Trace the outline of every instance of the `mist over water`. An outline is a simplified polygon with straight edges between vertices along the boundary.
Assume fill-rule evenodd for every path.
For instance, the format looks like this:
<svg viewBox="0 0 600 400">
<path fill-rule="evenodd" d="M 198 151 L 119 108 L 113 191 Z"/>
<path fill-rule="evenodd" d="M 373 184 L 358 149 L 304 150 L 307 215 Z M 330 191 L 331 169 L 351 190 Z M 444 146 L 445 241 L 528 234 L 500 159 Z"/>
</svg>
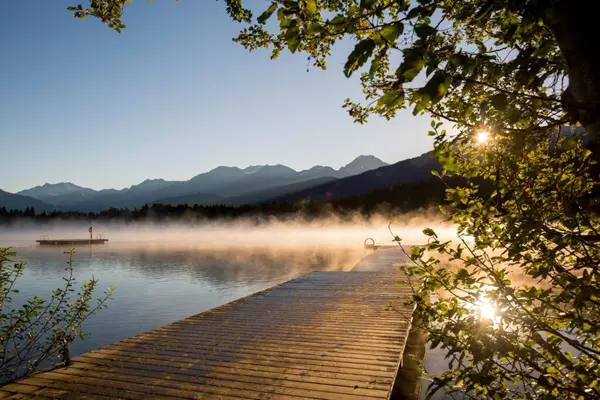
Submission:
<svg viewBox="0 0 600 400">
<path fill-rule="evenodd" d="M 98 294 L 111 285 L 117 288 L 107 310 L 101 311 L 84 324 L 84 330 L 91 336 L 72 345 L 72 354 L 79 354 L 127 338 L 204 311 L 308 273 L 320 270 L 349 271 L 369 252 L 363 248 L 364 238 L 371 237 L 379 244 L 393 244 L 388 227 L 391 217 L 375 217 L 368 219 L 356 218 L 350 221 L 332 218 L 313 221 L 270 221 L 259 223 L 249 221 L 191 224 L 180 223 L 158 224 L 150 222 L 139 224 L 93 223 L 93 236 L 101 234 L 110 241 L 105 245 L 76 245 L 73 263 L 74 275 L 79 283 L 94 277 L 99 279 Z M 74 246 L 40 246 L 34 243 L 42 234 L 52 238 L 89 238 L 87 220 L 35 225 L 25 221 L 10 228 L 0 228 L 0 247 L 13 246 L 18 255 L 16 261 L 26 262 L 25 275 L 19 279 L 15 304 L 35 295 L 47 298 L 53 289 L 63 286 L 67 257 L 64 252 Z M 426 218 L 408 215 L 403 218 L 395 218 L 394 233 L 403 237 L 406 244 L 423 242 L 422 228 L 435 225 L 451 231 L 451 227 Z"/>
<path fill-rule="evenodd" d="M 162 222 L 150 221 L 139 223 L 101 222 L 93 221 L 93 234 L 95 239 L 99 235 L 110 240 L 111 243 L 173 247 L 213 248 L 248 247 L 293 248 L 310 246 L 345 247 L 361 246 L 366 237 L 371 237 L 379 244 L 391 244 L 393 238 L 388 228 L 391 222 L 394 235 L 399 235 L 406 244 L 422 243 L 425 238 L 421 231 L 427 227 L 435 229 L 440 237 L 453 236 L 454 230 L 452 225 L 443 221 L 441 214 L 431 211 L 420 211 L 399 215 L 391 215 L 377 214 L 367 218 L 359 215 L 342 218 L 336 215 L 315 219 L 306 219 L 301 216 L 286 219 L 268 218 L 259 221 L 248 219 L 244 219 L 197 222 Z M 24 219 L 7 228 L 0 226 L 0 245 L 30 246 L 44 234 L 52 239 L 65 238 L 87 238 L 90 223 L 84 220 L 35 223 Z"/>
</svg>

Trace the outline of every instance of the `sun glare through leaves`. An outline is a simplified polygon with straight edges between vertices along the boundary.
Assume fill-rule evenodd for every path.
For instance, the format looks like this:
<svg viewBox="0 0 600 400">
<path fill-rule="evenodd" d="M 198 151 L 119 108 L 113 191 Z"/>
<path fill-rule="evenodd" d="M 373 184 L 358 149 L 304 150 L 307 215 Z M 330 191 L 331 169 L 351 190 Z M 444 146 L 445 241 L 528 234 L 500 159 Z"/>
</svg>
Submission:
<svg viewBox="0 0 600 400">
<path fill-rule="evenodd" d="M 485 130 L 481 130 L 476 133 L 476 140 L 478 144 L 485 144 L 489 141 L 490 135 L 489 131 Z"/>
</svg>

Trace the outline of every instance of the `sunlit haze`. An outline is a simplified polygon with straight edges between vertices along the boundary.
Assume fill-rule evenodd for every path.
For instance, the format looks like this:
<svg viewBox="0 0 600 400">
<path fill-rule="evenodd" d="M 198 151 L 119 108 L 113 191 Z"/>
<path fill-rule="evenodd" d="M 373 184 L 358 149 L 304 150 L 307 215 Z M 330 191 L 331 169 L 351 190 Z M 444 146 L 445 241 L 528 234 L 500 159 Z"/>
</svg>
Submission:
<svg viewBox="0 0 600 400">
<path fill-rule="evenodd" d="M 489 132 L 485 130 L 480 130 L 482 131 L 478 131 L 476 135 L 477 142 L 480 144 L 484 144 L 488 142 L 490 136 Z"/>
<path fill-rule="evenodd" d="M 109 244 L 123 245 L 130 244 L 137 245 L 141 243 L 159 248 L 165 246 L 171 249 L 178 246 L 198 248 L 214 248 L 275 247 L 301 249 L 323 247 L 351 247 L 362 248 L 364 240 L 368 237 L 373 238 L 377 245 L 398 245 L 393 242 L 394 235 L 401 237 L 404 244 L 411 245 L 423 242 L 422 230 L 427 227 L 432 227 L 440 237 L 449 239 L 456 237 L 453 225 L 432 209 L 396 215 L 379 214 L 366 218 L 356 214 L 350 218 L 341 219 L 335 216 L 324 217 L 311 221 L 304 219 L 299 215 L 293 219 L 264 221 L 258 224 L 250 219 L 241 219 L 233 221 L 216 221 L 190 225 L 184 220 L 179 222 L 174 221 L 167 225 L 154 225 L 151 220 L 134 224 L 103 222 L 94 223 L 94 233 L 110 238 Z M 41 235 L 46 235 L 50 238 L 73 237 L 86 237 L 89 221 L 57 221 L 56 223 L 40 224 L 24 220 L 16 223 L 8 230 L 0 232 L 0 246 L 28 246 Z"/>
<path fill-rule="evenodd" d="M 68 181 L 95 189 L 128 187 L 149 178 L 184 180 L 220 165 L 244 166 L 260 164 L 284 164 L 296 169 L 304 169 L 319 164 L 337 168 L 362 154 L 372 154 L 389 163 L 419 155 L 431 149 L 431 138 L 426 137 L 430 119 L 405 112 L 390 122 L 375 119 L 363 126 L 354 123 L 341 106 L 346 96 L 359 100 L 361 93 L 357 78 L 345 79 L 341 68 L 353 44 L 343 43 L 335 49 L 326 72 L 314 69 L 307 73 L 307 58 L 286 53 L 277 61 L 270 61 L 268 52 L 249 53 L 231 40 L 241 27 L 228 19 L 223 2 L 211 1 L 136 1 L 127 7 L 125 14 L 126 31 L 119 35 L 94 19 L 79 22 L 65 10 L 77 0 L 20 0 L 0 2 L 0 46 L 2 61 L 0 80 L 0 135 L 2 142 L 0 189 L 13 192 L 48 182 Z"/>
</svg>

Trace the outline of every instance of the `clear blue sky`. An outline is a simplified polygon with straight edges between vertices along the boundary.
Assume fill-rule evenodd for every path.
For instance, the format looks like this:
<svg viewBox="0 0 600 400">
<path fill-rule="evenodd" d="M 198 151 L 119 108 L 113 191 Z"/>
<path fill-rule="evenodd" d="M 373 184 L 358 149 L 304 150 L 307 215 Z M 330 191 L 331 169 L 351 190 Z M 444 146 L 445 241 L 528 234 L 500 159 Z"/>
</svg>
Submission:
<svg viewBox="0 0 600 400">
<path fill-rule="evenodd" d="M 356 125 L 341 107 L 345 97 L 358 98 L 361 93 L 357 81 L 343 77 L 342 66 L 351 46 L 347 42 L 337 48 L 326 72 L 314 69 L 307 73 L 305 56 L 285 54 L 277 61 L 270 61 L 268 51 L 250 53 L 230 40 L 241 27 L 227 18 L 222 1 L 207 0 L 155 1 L 136 0 L 126 9 L 125 22 L 128 27 L 119 35 L 96 20 L 77 21 L 65 10 L 68 5 L 77 4 L 77 0 L 0 0 L 0 189 L 13 192 L 47 182 L 68 181 L 94 189 L 127 187 L 149 178 L 184 180 L 220 165 L 284 164 L 296 169 L 303 169 L 318 164 L 339 167 L 361 154 L 372 154 L 390 163 L 421 154 L 431 148 L 431 139 L 426 136 L 430 119 L 413 117 L 410 112 L 402 113 L 392 122 L 374 118 L 365 126 Z"/>
</svg>

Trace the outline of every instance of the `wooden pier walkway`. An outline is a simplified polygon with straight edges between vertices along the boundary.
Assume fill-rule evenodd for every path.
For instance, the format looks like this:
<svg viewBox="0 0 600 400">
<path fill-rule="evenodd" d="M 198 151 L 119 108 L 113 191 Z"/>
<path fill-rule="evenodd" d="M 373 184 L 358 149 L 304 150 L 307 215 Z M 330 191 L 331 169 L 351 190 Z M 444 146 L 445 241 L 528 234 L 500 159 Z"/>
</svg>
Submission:
<svg viewBox="0 0 600 400">
<path fill-rule="evenodd" d="M 395 283 L 403 277 L 397 268 L 388 267 L 402 255 L 396 250 L 382 249 L 373 252 L 357 265 L 360 270 L 348 272 L 316 272 L 166 326 L 75 357 L 69 367 L 38 373 L 0 388 L 0 398 L 18 399 L 41 398 L 86 399 L 318 399 L 386 399 L 390 398 L 408 334 L 412 310 L 402 305 L 410 295 L 410 288 Z M 387 306 L 393 301 L 400 311 L 393 311 Z"/>
</svg>

